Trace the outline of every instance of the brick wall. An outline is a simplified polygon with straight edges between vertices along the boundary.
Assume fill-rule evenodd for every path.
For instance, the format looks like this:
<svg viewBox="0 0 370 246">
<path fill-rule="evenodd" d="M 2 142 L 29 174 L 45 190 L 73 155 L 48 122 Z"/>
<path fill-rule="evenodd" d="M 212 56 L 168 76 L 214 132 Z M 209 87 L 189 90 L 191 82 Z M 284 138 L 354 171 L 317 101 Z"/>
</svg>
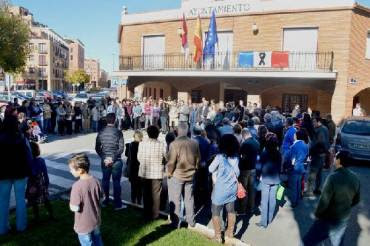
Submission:
<svg viewBox="0 0 370 246">
<path fill-rule="evenodd" d="M 352 15 L 352 27 L 350 35 L 350 59 L 348 73 L 348 80 L 352 78 L 357 79 L 357 84 L 352 85 L 347 82 L 346 114 L 351 114 L 353 103 L 353 97 L 357 95 L 360 91 L 360 101 L 366 109 L 370 109 L 370 94 L 369 90 L 363 91 L 365 89 L 370 87 L 370 59 L 366 59 L 365 55 L 366 49 L 366 41 L 367 35 L 370 30 L 370 13 L 359 9 L 354 11 Z"/>
<path fill-rule="evenodd" d="M 319 11 L 265 14 L 217 18 L 217 25 L 218 31 L 233 31 L 234 35 L 233 46 L 233 51 L 248 50 L 282 50 L 283 40 L 283 29 L 291 27 L 315 27 L 319 28 L 318 39 L 318 52 L 334 51 L 334 68 L 337 72 L 337 80 L 334 89 L 312 92 L 312 102 L 324 112 L 331 112 L 336 121 L 351 114 L 352 99 L 361 89 L 369 87 L 370 69 L 370 61 L 364 59 L 365 51 L 366 34 L 370 27 L 369 12 L 356 9 L 343 9 L 341 10 L 331 10 Z M 146 35 L 165 35 L 165 53 L 181 53 L 181 41 L 177 31 L 181 26 L 181 21 L 172 21 L 123 26 L 121 37 L 121 55 L 127 56 L 132 55 L 141 55 L 142 37 Z M 196 19 L 187 20 L 189 32 L 189 50 L 193 52 L 193 36 Z M 360 83 L 355 86 L 348 86 L 349 77 L 355 77 Z M 205 17 L 202 21 L 203 32 L 208 31 L 209 19 Z M 253 35 L 252 28 L 253 23 L 257 24 L 259 31 L 258 35 Z M 277 100 L 282 100 L 276 96 Z"/>
</svg>

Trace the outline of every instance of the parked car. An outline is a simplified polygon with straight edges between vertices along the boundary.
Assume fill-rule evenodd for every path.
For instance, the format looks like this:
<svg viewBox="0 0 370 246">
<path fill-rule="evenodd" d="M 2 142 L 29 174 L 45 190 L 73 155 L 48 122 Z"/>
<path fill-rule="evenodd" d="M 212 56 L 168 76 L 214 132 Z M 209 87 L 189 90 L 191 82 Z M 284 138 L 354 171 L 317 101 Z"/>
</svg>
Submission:
<svg viewBox="0 0 370 246">
<path fill-rule="evenodd" d="M 336 142 L 336 148 L 339 149 L 344 150 L 349 152 L 352 159 L 365 160 L 370 160 L 370 117 L 352 117 L 345 120 L 340 127 Z"/>
<path fill-rule="evenodd" d="M 88 94 L 84 93 L 80 93 L 76 95 L 72 100 L 73 104 L 74 103 L 78 102 L 87 103 L 88 98 L 89 98 Z"/>
<path fill-rule="evenodd" d="M 17 90 L 16 92 L 23 95 L 28 97 L 30 98 L 34 98 L 36 95 L 36 91 L 34 90 Z"/>
</svg>

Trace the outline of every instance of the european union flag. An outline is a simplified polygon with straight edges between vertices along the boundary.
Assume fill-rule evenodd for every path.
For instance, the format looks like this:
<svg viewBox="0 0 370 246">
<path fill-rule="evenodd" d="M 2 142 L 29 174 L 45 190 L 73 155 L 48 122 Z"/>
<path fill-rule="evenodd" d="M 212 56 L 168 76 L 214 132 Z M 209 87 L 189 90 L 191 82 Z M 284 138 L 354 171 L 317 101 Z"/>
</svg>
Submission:
<svg viewBox="0 0 370 246">
<path fill-rule="evenodd" d="M 213 58 L 215 54 L 215 44 L 218 43 L 217 27 L 216 23 L 215 10 L 214 12 L 213 10 L 212 15 L 210 22 L 209 29 L 207 35 L 203 52 L 204 56 L 205 59 L 209 58 Z"/>
</svg>

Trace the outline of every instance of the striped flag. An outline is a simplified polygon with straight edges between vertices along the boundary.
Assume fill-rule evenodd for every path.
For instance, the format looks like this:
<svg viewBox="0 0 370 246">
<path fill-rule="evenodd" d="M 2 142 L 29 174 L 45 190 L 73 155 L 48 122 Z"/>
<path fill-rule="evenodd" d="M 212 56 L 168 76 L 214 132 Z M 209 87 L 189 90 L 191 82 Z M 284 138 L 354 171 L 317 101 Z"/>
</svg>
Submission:
<svg viewBox="0 0 370 246">
<path fill-rule="evenodd" d="M 195 45 L 194 51 L 194 55 L 193 59 L 195 63 L 198 63 L 201 58 L 203 54 L 203 50 L 202 46 L 203 41 L 202 40 L 202 32 L 200 16 L 198 15 L 196 26 L 194 34 L 194 47 Z"/>
<path fill-rule="evenodd" d="M 182 32 L 181 36 L 182 42 L 182 46 L 184 50 L 188 47 L 188 29 L 185 17 L 185 15 L 183 15 L 182 26 Z"/>
</svg>

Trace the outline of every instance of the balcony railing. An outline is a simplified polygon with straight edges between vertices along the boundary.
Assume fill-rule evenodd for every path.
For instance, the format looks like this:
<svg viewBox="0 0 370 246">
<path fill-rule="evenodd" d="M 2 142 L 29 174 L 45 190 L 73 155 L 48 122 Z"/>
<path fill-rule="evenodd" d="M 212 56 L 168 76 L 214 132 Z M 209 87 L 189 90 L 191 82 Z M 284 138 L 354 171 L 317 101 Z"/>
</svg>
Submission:
<svg viewBox="0 0 370 246">
<path fill-rule="evenodd" d="M 120 56 L 120 70 L 125 71 L 231 71 L 283 71 L 306 72 L 332 72 L 333 68 L 334 52 L 236 52 L 232 53 L 226 52 L 220 52 L 211 57 L 202 57 L 197 64 L 193 60 L 193 54 L 186 54 L 182 53 L 158 55 L 130 56 Z"/>
</svg>

